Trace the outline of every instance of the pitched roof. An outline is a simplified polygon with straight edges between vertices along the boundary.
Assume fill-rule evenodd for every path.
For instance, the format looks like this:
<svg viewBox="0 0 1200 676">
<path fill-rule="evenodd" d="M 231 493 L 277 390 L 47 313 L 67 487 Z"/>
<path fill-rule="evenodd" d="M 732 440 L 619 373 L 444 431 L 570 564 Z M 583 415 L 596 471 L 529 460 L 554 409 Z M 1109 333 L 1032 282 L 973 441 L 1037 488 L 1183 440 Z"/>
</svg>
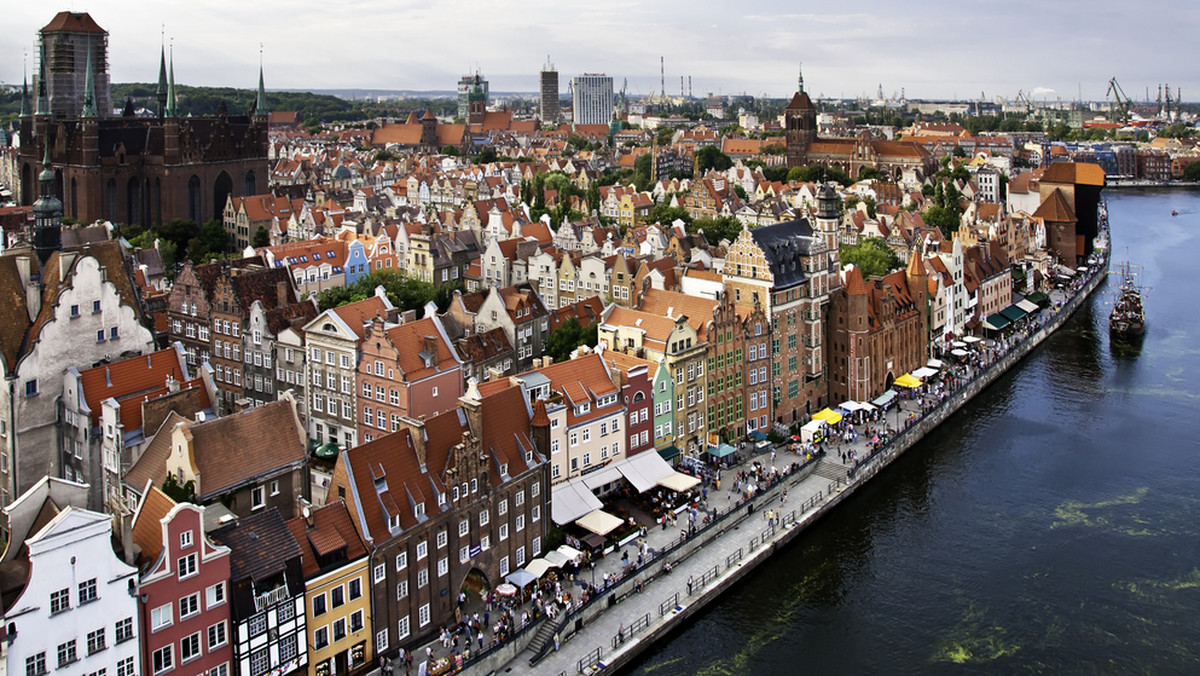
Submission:
<svg viewBox="0 0 1200 676">
<path fill-rule="evenodd" d="M 301 551 L 302 570 L 305 578 L 312 578 L 322 571 L 318 558 L 328 556 L 341 549 L 345 549 L 339 560 L 339 566 L 363 557 L 367 554 L 366 547 L 353 523 L 346 504 L 343 500 L 337 500 L 320 507 L 311 508 L 311 526 L 302 515 L 287 521 L 287 525 Z"/>
<path fill-rule="evenodd" d="M 404 323 L 386 330 L 387 339 L 397 348 L 399 367 L 406 382 L 414 382 L 430 375 L 452 369 L 459 365 L 453 351 L 443 338 L 432 317 L 426 317 L 416 321 Z M 433 338 L 436 354 L 427 353 L 426 337 Z"/>
<path fill-rule="evenodd" d="M 813 230 L 807 219 L 801 219 L 764 226 L 750 230 L 751 236 L 762 251 L 774 278 L 774 288 L 782 289 L 806 282 L 808 277 L 804 274 L 802 258 L 810 253 L 813 240 Z"/>
<path fill-rule="evenodd" d="M 140 548 L 140 555 L 147 561 L 157 561 L 163 545 L 161 521 L 177 503 L 155 486 L 151 485 L 143 497 L 136 514 L 132 530 L 133 543 Z"/>
<path fill-rule="evenodd" d="M 230 548 L 231 581 L 235 583 L 245 580 L 261 581 L 283 572 L 288 561 L 302 557 L 301 549 L 279 512 L 272 507 L 240 519 L 236 524 L 211 532 L 212 539 Z"/>
<path fill-rule="evenodd" d="M 140 429 L 142 416 L 141 401 L 166 393 L 166 382 L 171 376 L 182 385 L 186 375 L 175 348 L 168 348 L 143 356 L 133 357 L 110 364 L 86 369 L 80 373 L 80 382 L 83 396 L 91 413 L 91 426 L 98 426 L 103 401 L 109 398 L 115 398 L 121 405 L 121 423 L 128 430 Z"/>
<path fill-rule="evenodd" d="M 283 399 L 207 422 L 189 425 L 193 440 L 194 459 L 201 477 L 199 489 L 202 493 L 201 497 L 218 495 L 252 478 L 304 461 L 306 457 L 305 439 L 301 437 L 291 400 Z M 245 449 L 253 449 L 254 453 L 247 453 Z"/>
<path fill-rule="evenodd" d="M 364 336 L 366 324 L 376 316 L 383 316 L 388 313 L 389 305 L 379 296 L 373 295 L 365 299 L 333 308 L 332 312 L 342 319 L 357 336 L 361 340 Z"/>
<path fill-rule="evenodd" d="M 1056 187 L 1045 199 L 1034 213 L 1033 216 L 1049 222 L 1076 222 L 1077 218 L 1060 189 Z"/>
</svg>

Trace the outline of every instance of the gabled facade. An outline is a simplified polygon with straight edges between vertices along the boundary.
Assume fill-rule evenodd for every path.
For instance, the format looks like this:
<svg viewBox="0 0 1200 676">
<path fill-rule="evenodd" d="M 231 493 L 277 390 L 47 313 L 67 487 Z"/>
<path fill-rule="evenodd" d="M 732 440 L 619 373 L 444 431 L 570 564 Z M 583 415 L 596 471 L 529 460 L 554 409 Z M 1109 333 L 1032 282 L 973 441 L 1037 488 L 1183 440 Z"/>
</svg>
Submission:
<svg viewBox="0 0 1200 676">
<path fill-rule="evenodd" d="M 270 508 L 244 518 L 234 524 L 212 532 L 212 539 L 231 550 L 229 592 L 231 616 L 234 674 L 290 674 L 306 666 L 308 662 L 306 643 L 307 612 L 301 549 L 277 510 Z"/>
<path fill-rule="evenodd" d="M 151 673 L 140 661 L 137 569 L 122 562 L 115 554 L 111 545 L 112 517 L 69 505 L 27 541 L 29 557 L 28 579 L 23 590 L 4 615 L 8 641 L 6 659 L 7 673 L 22 674 L 70 673 L 75 674 L 97 673 L 106 669 L 120 676 L 132 676 Z"/>
<path fill-rule="evenodd" d="M 65 464 L 57 428 L 64 377 L 70 365 L 95 363 L 153 350 L 153 333 L 142 324 L 140 307 L 117 242 L 101 242 L 78 252 L 52 252 L 43 267 L 32 253 L 18 252 L 0 257 L 0 284 L 5 298 L 0 325 L 0 355 L 10 387 L 0 389 L 0 501 L 9 501 L 47 474 L 74 480 L 77 465 Z"/>
<path fill-rule="evenodd" d="M 307 513 L 288 521 L 287 525 L 302 552 L 302 571 L 304 576 L 309 673 L 318 676 L 363 673 L 373 662 L 369 569 L 366 547 L 354 526 L 345 502 L 338 500 L 319 508 L 306 507 Z"/>
<path fill-rule="evenodd" d="M 308 436 L 316 442 L 338 444 L 348 448 L 357 444 L 357 389 L 356 376 L 362 340 L 366 326 L 375 317 L 393 315 L 394 309 L 380 286 L 375 296 L 325 311 L 303 327 L 307 357 L 305 382 L 308 393 Z"/>
<path fill-rule="evenodd" d="M 467 588 L 493 588 L 510 573 L 541 554 L 548 527 L 548 466 L 545 459 L 550 423 L 536 417 L 521 389 L 513 386 L 483 398 L 473 385 L 463 397 L 458 409 L 423 421 L 405 418 L 402 429 L 339 455 L 330 494 L 346 500 L 356 525 L 370 548 L 373 628 L 377 656 L 394 656 L 399 649 L 421 645 L 455 617 L 457 593 Z"/>
<path fill-rule="evenodd" d="M 463 379 L 459 360 L 436 315 L 390 325 L 381 317 L 374 317 L 366 329 L 362 343 L 362 354 L 357 373 L 359 428 L 363 443 L 400 429 L 402 417 L 422 418 L 437 415 L 454 409 L 462 392 Z M 435 309 L 431 304 L 425 311 L 431 315 Z"/>
<path fill-rule="evenodd" d="M 152 485 L 147 489 L 133 521 L 133 541 L 140 552 L 141 570 L 139 592 L 141 596 L 142 660 L 148 674 L 160 674 L 180 669 L 202 674 L 232 674 L 232 640 L 228 583 L 230 576 L 230 550 L 209 540 L 204 527 L 204 507 L 188 503 L 177 504 Z"/>
</svg>

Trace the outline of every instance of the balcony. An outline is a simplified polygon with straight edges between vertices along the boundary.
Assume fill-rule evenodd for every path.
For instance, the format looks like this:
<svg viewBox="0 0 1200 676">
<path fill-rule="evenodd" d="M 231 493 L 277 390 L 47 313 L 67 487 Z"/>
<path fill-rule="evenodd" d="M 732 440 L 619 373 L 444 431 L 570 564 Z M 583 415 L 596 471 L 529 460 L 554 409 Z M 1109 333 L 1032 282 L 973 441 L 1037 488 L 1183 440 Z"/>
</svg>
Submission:
<svg viewBox="0 0 1200 676">
<path fill-rule="evenodd" d="M 289 591 L 286 585 L 282 585 L 267 592 L 254 596 L 255 612 L 261 612 L 289 598 Z"/>
</svg>

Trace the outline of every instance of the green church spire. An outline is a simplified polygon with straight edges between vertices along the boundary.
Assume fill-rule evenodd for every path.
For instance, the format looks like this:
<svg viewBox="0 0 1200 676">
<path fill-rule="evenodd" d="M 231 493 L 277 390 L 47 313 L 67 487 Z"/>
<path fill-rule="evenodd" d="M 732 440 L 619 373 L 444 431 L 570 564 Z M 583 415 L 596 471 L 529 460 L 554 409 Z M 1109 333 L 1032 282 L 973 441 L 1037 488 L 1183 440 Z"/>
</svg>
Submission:
<svg viewBox="0 0 1200 676">
<path fill-rule="evenodd" d="M 93 70 L 93 59 L 89 49 L 89 51 L 86 69 L 83 106 L 81 116 L 85 118 L 98 117 L 95 103 L 95 90 Z"/>
</svg>

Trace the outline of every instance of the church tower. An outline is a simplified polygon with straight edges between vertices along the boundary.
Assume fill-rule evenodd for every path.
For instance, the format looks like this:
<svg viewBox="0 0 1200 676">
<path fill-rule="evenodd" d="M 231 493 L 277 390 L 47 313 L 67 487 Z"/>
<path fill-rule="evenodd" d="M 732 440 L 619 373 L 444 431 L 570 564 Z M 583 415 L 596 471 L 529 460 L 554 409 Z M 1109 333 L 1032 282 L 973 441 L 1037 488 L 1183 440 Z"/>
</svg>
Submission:
<svg viewBox="0 0 1200 676">
<path fill-rule="evenodd" d="M 485 117 L 487 96 L 483 90 L 481 75 L 477 73 L 474 77 L 474 82 L 468 95 L 468 123 L 471 125 L 482 125 Z"/>
<path fill-rule="evenodd" d="M 803 76 L 801 71 L 798 80 L 798 90 L 784 112 L 785 122 L 785 134 L 787 153 L 787 167 L 806 166 L 809 162 L 808 153 L 812 144 L 816 139 L 816 109 L 809 96 L 804 90 Z"/>
<path fill-rule="evenodd" d="M 63 204 L 55 194 L 54 188 L 56 176 L 51 166 L 50 151 L 48 139 L 44 139 L 45 149 L 43 163 L 43 171 L 39 174 L 40 194 L 39 199 L 32 205 L 35 219 L 34 230 L 34 247 L 43 269 L 52 253 L 61 248 L 61 221 L 63 210 Z"/>
</svg>

